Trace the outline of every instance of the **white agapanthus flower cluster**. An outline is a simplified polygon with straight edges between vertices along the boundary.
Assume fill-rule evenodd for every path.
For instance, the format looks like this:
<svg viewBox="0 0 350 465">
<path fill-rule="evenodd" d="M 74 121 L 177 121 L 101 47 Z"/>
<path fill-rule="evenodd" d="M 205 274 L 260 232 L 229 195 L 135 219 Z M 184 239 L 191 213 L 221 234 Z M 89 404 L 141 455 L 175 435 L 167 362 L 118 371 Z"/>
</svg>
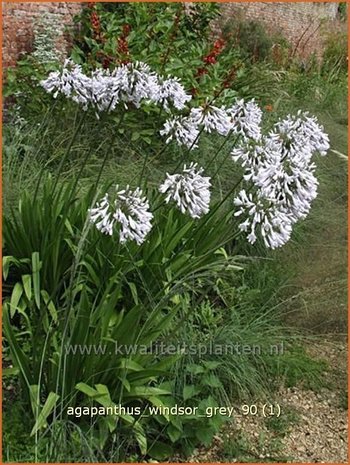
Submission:
<svg viewBox="0 0 350 465">
<path fill-rule="evenodd" d="M 169 111 L 171 103 L 177 110 L 181 110 L 185 108 L 187 102 L 191 101 L 191 95 L 187 94 L 184 89 L 178 78 L 174 77 L 169 77 L 166 79 L 160 80 L 158 101 L 162 104 L 165 110 Z"/>
<path fill-rule="evenodd" d="M 187 213 L 193 218 L 199 218 L 209 212 L 210 196 L 210 178 L 202 176 L 203 168 L 197 168 L 197 164 L 191 163 L 189 167 L 185 165 L 181 174 L 167 175 L 166 179 L 159 189 L 160 192 L 166 194 L 165 202 L 168 203 L 174 201 L 182 213 Z"/>
<path fill-rule="evenodd" d="M 278 122 L 267 135 L 262 135 L 261 127 L 262 111 L 254 101 L 237 100 L 229 107 L 215 106 L 208 102 L 200 107 L 192 108 L 184 115 L 171 115 L 160 132 L 168 144 L 173 140 L 189 149 L 195 148 L 202 131 L 219 134 L 226 137 L 230 134 L 236 134 L 242 143 L 232 151 L 232 159 L 244 168 L 243 180 L 250 185 L 249 190 L 241 190 L 234 200 L 235 216 L 244 218 L 238 228 L 247 234 L 249 243 L 254 243 L 259 235 L 268 248 L 276 248 L 286 243 L 290 238 L 293 226 L 299 220 L 306 217 L 317 194 L 318 181 L 315 176 L 315 165 L 312 160 L 314 153 L 325 155 L 329 147 L 329 139 L 315 118 L 301 112 Z M 191 99 L 178 79 L 170 76 L 163 77 L 152 71 L 146 63 L 138 62 L 121 65 L 112 71 L 99 69 L 87 76 L 79 65 L 67 60 L 61 71 L 52 73 L 40 84 L 56 98 L 60 93 L 81 105 L 84 110 L 92 106 L 97 113 L 114 110 L 118 104 L 140 107 L 143 102 L 160 105 L 169 113 L 171 106 L 178 110 L 183 110 Z M 120 242 L 131 240 L 141 244 L 151 229 L 152 214 L 149 209 L 149 204 L 139 188 L 133 191 L 128 188 L 116 192 L 112 202 L 108 193 L 90 211 L 90 219 L 102 233 L 112 235 L 115 229 L 119 230 Z M 193 218 L 199 218 L 209 212 L 211 178 L 203 176 L 203 169 L 192 163 L 188 167 L 184 166 L 182 173 L 169 174 L 159 189 L 165 196 L 165 203 L 174 202 L 183 214 L 188 214 Z"/>
<path fill-rule="evenodd" d="M 231 128 L 234 133 L 242 136 L 244 140 L 251 139 L 259 141 L 261 137 L 261 131 L 262 111 L 258 105 L 252 100 L 245 103 L 243 99 L 236 101 L 234 105 L 226 110 L 227 114 L 231 117 Z"/>
<path fill-rule="evenodd" d="M 70 60 L 66 60 L 64 66 L 61 71 L 55 71 L 50 73 L 47 79 L 40 82 L 42 86 L 48 93 L 52 93 L 55 99 L 60 93 L 66 97 L 75 100 L 81 95 L 86 95 L 86 87 L 90 84 L 90 80 L 83 74 L 81 66 L 75 64 Z"/>
<path fill-rule="evenodd" d="M 287 144 L 289 142 L 294 145 L 295 149 L 304 148 L 306 152 L 309 152 L 310 158 L 315 151 L 316 151 L 325 156 L 329 148 L 329 139 L 322 126 L 318 124 L 316 117 L 310 117 L 307 112 L 302 113 L 299 109 L 297 116 L 288 115 L 286 119 L 277 123 L 275 127 L 277 132 L 284 138 Z"/>
<path fill-rule="evenodd" d="M 227 108 L 223 107 L 218 107 L 208 104 L 202 107 L 192 108 L 188 116 L 184 117 L 174 117 L 167 120 L 159 134 L 167 136 L 166 143 L 168 143 L 172 140 L 175 139 L 179 145 L 184 145 L 188 148 L 193 149 L 199 145 L 194 144 L 201 130 L 210 133 L 215 132 L 222 136 L 227 136 L 231 133 L 242 136 L 243 140 L 247 141 L 251 139 L 258 141 L 261 136 L 261 126 L 262 111 L 254 101 L 250 101 L 246 103 L 242 100 L 237 100 L 231 107 Z"/>
<path fill-rule="evenodd" d="M 208 105 L 208 106 L 196 108 L 192 108 L 189 117 L 198 127 L 202 126 L 204 130 L 209 133 L 214 132 L 226 137 L 232 128 L 232 122 L 230 117 L 224 107 L 219 108 L 212 105 Z"/>
<path fill-rule="evenodd" d="M 185 91 L 178 79 L 170 77 L 165 79 L 153 72 L 147 64 L 139 62 L 124 64 L 116 68 L 111 72 L 109 70 L 97 69 L 89 76 L 84 73 L 81 67 L 70 60 L 66 60 L 62 70 L 50 73 L 47 79 L 43 80 L 41 84 L 46 91 L 53 94 L 55 99 L 60 93 L 82 105 L 85 110 L 90 104 L 99 111 L 113 111 L 118 103 L 132 104 L 139 108 L 142 102 L 161 104 L 167 111 L 172 103 L 177 110 L 182 110 L 191 98 Z"/>
<path fill-rule="evenodd" d="M 110 205 L 108 193 L 106 193 L 102 200 L 96 204 L 94 208 L 89 209 L 90 221 L 95 224 L 96 228 L 101 232 L 105 234 L 112 235 L 115 221 L 113 217 L 113 212 Z"/>
<path fill-rule="evenodd" d="M 167 145 L 171 140 L 175 139 L 179 145 L 184 145 L 188 148 L 195 148 L 198 146 L 196 142 L 199 135 L 199 131 L 198 127 L 189 117 L 176 116 L 171 119 L 168 119 L 165 123 L 163 128 L 159 134 L 168 136 L 166 140 Z"/>
<path fill-rule="evenodd" d="M 157 102 L 159 90 L 158 79 L 156 73 L 151 71 L 150 67 L 146 64 L 141 62 L 135 62 L 120 66 L 115 69 L 112 74 L 112 78 L 115 82 L 115 92 L 117 93 L 120 100 L 126 103 L 130 102 L 138 108 L 140 107 L 142 101 L 146 101 Z"/>
<path fill-rule="evenodd" d="M 290 238 L 292 230 L 292 225 L 287 214 L 280 210 L 274 201 L 264 198 L 259 191 L 254 195 L 242 190 L 234 200 L 234 205 L 239 208 L 235 211 L 235 216 L 239 216 L 243 214 L 248 214 L 248 218 L 238 226 L 240 230 L 247 233 L 247 239 L 253 245 L 257 239 L 258 229 L 263 239 L 266 247 L 271 248 L 275 248 L 284 245 Z"/>
<path fill-rule="evenodd" d="M 256 232 L 258 228 L 266 245 L 271 248 L 276 248 L 284 244 L 289 240 L 292 228 L 297 221 L 306 217 L 311 207 L 311 202 L 316 198 L 318 182 L 314 174 L 316 166 L 311 160 L 315 152 L 325 155 L 329 147 L 328 137 L 315 118 L 311 118 L 306 114 L 299 113 L 296 117 L 289 116 L 284 120 L 277 123 L 272 131 L 255 145 L 242 146 L 233 150 L 232 155 L 234 161 L 239 161 L 245 169 L 244 180 L 252 182 L 254 193 L 248 194 L 242 190 L 234 202 L 239 208 L 235 214 L 239 216 L 244 214 L 248 218 L 239 226 L 242 231 L 249 231 L 248 240 L 253 244 L 257 237 Z"/>
<path fill-rule="evenodd" d="M 142 191 L 138 188 L 133 191 L 128 187 L 123 190 L 119 190 L 117 185 L 114 201 L 110 200 L 109 193 L 105 194 L 102 200 L 89 210 L 90 220 L 100 232 L 111 236 L 115 230 L 115 226 L 118 226 L 119 232 L 119 239 L 122 244 L 129 240 L 133 240 L 139 245 L 143 243 L 152 226 L 151 222 L 154 215 L 150 212 L 148 200 L 143 196 Z"/>
</svg>

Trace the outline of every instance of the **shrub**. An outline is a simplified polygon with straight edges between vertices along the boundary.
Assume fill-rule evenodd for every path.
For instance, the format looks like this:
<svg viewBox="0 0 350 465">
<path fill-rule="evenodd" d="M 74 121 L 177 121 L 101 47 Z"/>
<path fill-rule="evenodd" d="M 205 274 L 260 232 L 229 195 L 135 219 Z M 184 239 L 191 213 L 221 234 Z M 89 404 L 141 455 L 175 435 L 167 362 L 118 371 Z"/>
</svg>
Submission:
<svg viewBox="0 0 350 465">
<path fill-rule="evenodd" d="M 223 36 L 231 47 L 238 48 L 244 57 L 254 62 L 267 60 L 272 58 L 280 65 L 285 64 L 285 58 L 290 46 L 286 40 L 282 37 L 277 35 L 269 34 L 262 23 L 255 21 L 249 21 L 239 18 L 227 20 L 223 25 Z"/>
</svg>

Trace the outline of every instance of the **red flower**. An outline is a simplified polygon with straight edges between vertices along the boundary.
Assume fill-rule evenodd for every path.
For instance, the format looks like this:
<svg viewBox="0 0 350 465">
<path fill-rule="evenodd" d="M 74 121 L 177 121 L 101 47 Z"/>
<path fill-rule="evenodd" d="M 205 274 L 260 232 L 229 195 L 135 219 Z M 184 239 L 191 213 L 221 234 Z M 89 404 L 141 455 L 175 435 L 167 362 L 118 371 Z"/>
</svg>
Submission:
<svg viewBox="0 0 350 465">
<path fill-rule="evenodd" d="M 197 76 L 199 77 L 203 75 L 208 73 L 208 70 L 204 68 L 198 68 L 197 72 Z"/>
<path fill-rule="evenodd" d="M 212 54 L 207 55 L 204 59 L 204 62 L 208 64 L 215 64 L 217 61 L 214 55 Z"/>
<path fill-rule="evenodd" d="M 98 35 L 100 32 L 100 21 L 98 13 L 96 11 L 92 11 L 90 18 L 91 24 L 93 30 L 95 35 Z"/>
<path fill-rule="evenodd" d="M 225 45 L 225 41 L 222 39 L 221 38 L 217 39 L 214 43 L 214 48 L 221 51 L 221 50 Z"/>
<path fill-rule="evenodd" d="M 125 38 L 121 37 L 119 38 L 118 39 L 118 50 L 117 48 L 118 53 L 123 54 L 128 54 L 129 52 L 128 44 Z"/>
</svg>

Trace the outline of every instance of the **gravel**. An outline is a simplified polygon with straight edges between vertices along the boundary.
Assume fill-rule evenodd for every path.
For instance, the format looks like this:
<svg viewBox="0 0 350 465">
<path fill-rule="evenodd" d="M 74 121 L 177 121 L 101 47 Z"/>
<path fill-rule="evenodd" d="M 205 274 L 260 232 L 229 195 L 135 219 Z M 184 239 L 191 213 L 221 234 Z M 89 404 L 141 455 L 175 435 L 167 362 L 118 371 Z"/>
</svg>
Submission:
<svg viewBox="0 0 350 465">
<path fill-rule="evenodd" d="M 274 394 L 273 402 L 281 405 L 281 418 L 284 413 L 286 419 L 283 423 L 283 429 L 279 430 L 278 421 L 272 429 L 262 415 L 250 416 L 236 416 L 233 421 L 226 425 L 220 435 L 216 436 L 211 447 L 197 449 L 187 462 L 240 462 L 244 461 L 255 462 L 266 461 L 270 462 L 305 463 L 348 463 L 348 422 L 346 397 L 347 387 L 347 347 L 344 342 L 323 341 L 306 347 L 308 353 L 315 358 L 321 358 L 327 361 L 329 368 L 324 375 L 325 386 L 314 391 L 299 385 L 292 387 L 282 386 L 278 392 Z M 237 443 L 243 444 L 240 448 L 236 458 L 227 456 L 227 443 Z M 261 412 L 262 404 L 256 403 Z"/>
</svg>

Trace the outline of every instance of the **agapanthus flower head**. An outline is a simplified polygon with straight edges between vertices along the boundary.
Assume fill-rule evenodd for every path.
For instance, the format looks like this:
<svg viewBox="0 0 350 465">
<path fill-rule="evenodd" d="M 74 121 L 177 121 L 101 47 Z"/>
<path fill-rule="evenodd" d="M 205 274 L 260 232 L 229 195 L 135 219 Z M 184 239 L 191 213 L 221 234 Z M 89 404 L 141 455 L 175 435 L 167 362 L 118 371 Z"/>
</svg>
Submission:
<svg viewBox="0 0 350 465">
<path fill-rule="evenodd" d="M 275 125 L 275 131 L 281 135 L 289 145 L 293 144 L 296 148 L 296 150 L 301 147 L 308 149 L 311 154 L 318 152 L 322 155 L 326 155 L 329 148 L 329 136 L 324 132 L 324 128 L 318 124 L 316 117 L 310 117 L 308 113 L 299 111 L 296 115 L 289 115 L 283 120 L 279 122 Z"/>
<path fill-rule="evenodd" d="M 267 141 L 265 136 L 257 143 L 252 140 L 241 143 L 231 151 L 232 160 L 239 163 L 246 170 L 245 175 L 245 179 L 248 180 L 257 172 L 262 164 L 268 157 L 269 161 L 274 156 L 280 157 L 280 147 L 275 144 L 267 143 L 272 141 Z"/>
<path fill-rule="evenodd" d="M 159 88 L 159 101 L 168 112 L 169 108 L 169 104 L 173 104 L 176 109 L 181 110 L 185 108 L 186 103 L 192 99 L 191 95 L 187 94 L 183 86 L 180 82 L 178 78 L 174 77 L 168 77 L 167 79 L 161 80 Z"/>
<path fill-rule="evenodd" d="M 92 105 L 100 112 L 109 111 L 109 112 L 114 110 L 119 102 L 119 90 L 117 85 L 111 74 L 108 69 L 98 69 L 93 72 L 90 79 L 91 81 L 91 92 L 89 100 Z"/>
<path fill-rule="evenodd" d="M 274 249 L 283 245 L 290 239 L 292 230 L 292 223 L 288 215 L 279 209 L 278 205 L 272 200 L 262 197 L 258 191 L 254 194 L 242 190 L 234 200 L 234 205 L 238 208 L 233 215 L 238 216 L 244 215 L 245 219 L 239 226 L 240 230 L 247 233 L 248 242 L 252 244 L 256 242 L 258 235 L 262 238 L 266 247 Z"/>
<path fill-rule="evenodd" d="M 166 179 L 159 189 L 161 193 L 167 194 L 165 200 L 167 204 L 171 201 L 175 202 L 182 213 L 187 213 L 193 218 L 198 218 L 209 212 L 210 196 L 210 178 L 202 176 L 203 168 L 197 168 L 197 164 L 191 163 L 188 168 L 185 164 L 181 174 L 167 175 Z"/>
<path fill-rule="evenodd" d="M 199 133 L 198 126 L 194 123 L 192 119 L 188 117 L 176 116 L 169 119 L 165 122 L 163 129 L 159 132 L 162 135 L 168 136 L 166 140 L 167 145 L 171 140 L 175 139 L 179 145 L 184 145 L 188 148 L 192 149 L 198 147 L 196 143 Z"/>
<path fill-rule="evenodd" d="M 256 236 L 256 229 L 259 229 L 266 245 L 273 248 L 284 244 L 289 238 L 293 224 L 306 217 L 317 194 L 318 181 L 315 175 L 315 165 L 312 160 L 314 153 L 318 152 L 324 154 L 329 147 L 328 137 L 316 119 L 300 112 L 295 116 L 289 116 L 276 124 L 271 132 L 266 136 L 262 136 L 259 141 L 241 145 L 233 150 L 232 155 L 233 160 L 240 163 L 245 170 L 243 179 L 252 183 L 254 194 L 247 195 L 243 190 L 235 200 L 235 205 L 240 207 L 236 215 L 248 214 L 246 221 L 240 225 L 240 230 L 250 230 L 249 240 L 253 240 Z"/>
<path fill-rule="evenodd" d="M 67 97 L 85 105 L 87 104 L 91 90 L 91 85 L 90 80 L 82 71 L 81 66 L 77 65 L 67 58 L 61 71 L 56 71 L 49 74 L 48 78 L 40 82 L 43 88 L 55 98 L 61 93 Z"/>
<path fill-rule="evenodd" d="M 158 102 L 159 98 L 159 88 L 158 77 L 155 72 L 152 72 L 149 66 L 142 62 L 137 62 L 133 63 L 129 63 L 116 68 L 112 74 L 117 79 L 120 95 L 120 99 L 126 102 L 130 102 L 139 108 L 143 100 L 149 101 Z"/>
<path fill-rule="evenodd" d="M 143 243 L 152 226 L 151 222 L 154 215 L 150 212 L 148 200 L 143 196 L 142 191 L 138 188 L 133 191 L 127 185 L 126 189 L 120 190 L 117 185 L 113 201 L 107 192 L 103 198 L 95 207 L 89 210 L 90 217 L 90 221 L 95 224 L 96 228 L 103 233 L 111 235 L 117 230 L 119 230 L 119 239 L 122 244 L 129 240 L 133 240 L 139 245 Z"/>
<path fill-rule="evenodd" d="M 111 209 L 108 192 L 106 193 L 101 201 L 97 202 L 93 208 L 89 209 L 90 221 L 95 224 L 96 228 L 101 232 L 105 234 L 112 235 L 113 233 L 113 229 L 115 221 L 113 217 L 113 212 Z"/>
<path fill-rule="evenodd" d="M 234 105 L 226 110 L 227 114 L 231 117 L 232 127 L 233 133 L 238 134 L 242 136 L 244 140 L 248 139 L 252 139 L 258 141 L 261 137 L 261 131 L 262 111 L 258 105 L 252 100 L 245 103 L 243 99 L 236 101 Z"/>
<path fill-rule="evenodd" d="M 169 104 L 173 104 L 175 108 L 181 110 L 192 97 L 186 93 L 178 78 L 169 77 L 165 80 L 152 71 L 147 64 L 140 62 L 129 63 L 120 65 L 111 72 L 107 69 L 96 69 L 89 76 L 83 73 L 81 66 L 74 63 L 67 59 L 61 72 L 51 72 L 47 78 L 40 83 L 48 93 L 52 93 L 55 98 L 60 93 L 80 104 L 86 109 L 90 105 L 98 111 L 113 111 L 118 103 L 122 102 L 126 106 L 130 103 L 139 108 L 142 102 L 157 104 L 161 104 L 168 110 Z"/>
<path fill-rule="evenodd" d="M 149 202 L 143 195 L 142 190 L 139 188 L 133 191 L 127 186 L 126 190 L 117 191 L 116 195 L 115 206 L 116 210 L 113 216 L 120 225 L 120 242 L 123 243 L 128 240 L 134 240 L 139 245 L 144 242 L 145 238 L 150 231 L 152 227 L 151 223 L 153 216 L 149 209 Z"/>
<path fill-rule="evenodd" d="M 212 105 L 206 105 L 206 106 L 191 109 L 189 117 L 193 122 L 196 126 L 203 126 L 204 131 L 209 133 L 216 132 L 221 135 L 227 136 L 232 128 L 232 124 L 230 116 L 227 113 L 224 107 L 219 108 Z"/>
</svg>

